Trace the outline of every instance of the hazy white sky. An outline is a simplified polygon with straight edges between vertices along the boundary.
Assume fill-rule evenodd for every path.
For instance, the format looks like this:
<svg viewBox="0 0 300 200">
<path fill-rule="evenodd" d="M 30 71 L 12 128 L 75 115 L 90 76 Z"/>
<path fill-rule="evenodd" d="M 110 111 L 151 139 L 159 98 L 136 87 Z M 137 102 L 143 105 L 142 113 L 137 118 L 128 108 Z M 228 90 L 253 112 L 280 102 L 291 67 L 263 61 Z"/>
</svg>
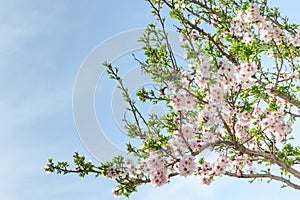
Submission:
<svg viewBox="0 0 300 200">
<path fill-rule="evenodd" d="M 96 179 L 92 176 L 83 179 L 73 175 L 62 176 L 58 175 L 45 175 L 43 169 L 48 157 L 52 157 L 56 160 L 71 160 L 72 152 L 77 151 L 94 160 L 79 139 L 73 120 L 72 105 L 72 99 L 73 85 L 80 66 L 91 50 L 108 38 L 123 31 L 144 27 L 153 21 L 147 2 L 139 0 L 123 1 L 114 0 L 110 1 L 47 0 L 43 1 L 31 0 L 14 0 L 10 1 L 0 1 L 0 113 L 0 154 L 1 158 L 0 177 L 0 199 L 19 200 L 27 199 L 34 200 L 79 200 L 83 199 L 96 200 L 109 200 L 114 199 L 111 195 L 111 190 L 116 186 L 114 182 L 103 178 Z M 131 199 L 143 200 L 166 199 L 196 199 L 219 200 L 266 198 L 276 200 L 285 198 L 290 199 L 297 199 L 300 193 L 290 189 L 279 189 L 280 184 L 274 182 L 268 185 L 263 183 L 257 183 L 250 185 L 245 181 L 227 178 L 221 178 L 208 187 L 202 186 L 193 178 L 176 178 L 171 184 L 155 190 L 151 185 L 140 187 L 139 193 L 133 195 Z M 292 0 L 280 1 L 272 0 L 272 4 L 281 7 L 283 13 L 289 16 L 292 21 L 299 22 L 300 18 L 298 11 L 300 3 Z M 96 105 L 99 118 L 110 114 L 101 111 L 101 107 Z M 95 97 L 100 98 L 99 93 Z"/>
</svg>

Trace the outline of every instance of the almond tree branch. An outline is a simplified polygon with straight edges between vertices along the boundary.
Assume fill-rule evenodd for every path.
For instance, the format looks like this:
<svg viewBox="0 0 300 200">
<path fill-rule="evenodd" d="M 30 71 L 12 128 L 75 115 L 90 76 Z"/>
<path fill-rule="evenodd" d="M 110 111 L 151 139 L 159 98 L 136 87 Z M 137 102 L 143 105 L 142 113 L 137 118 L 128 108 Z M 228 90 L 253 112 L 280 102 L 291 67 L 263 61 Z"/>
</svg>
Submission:
<svg viewBox="0 0 300 200">
<path fill-rule="evenodd" d="M 289 186 L 295 189 L 300 190 L 300 185 L 298 185 L 285 178 L 268 173 L 266 174 L 238 174 L 226 171 L 225 174 L 225 175 L 238 178 L 249 178 L 247 179 L 256 178 L 270 178 L 271 180 L 275 180 L 284 183 Z"/>
</svg>

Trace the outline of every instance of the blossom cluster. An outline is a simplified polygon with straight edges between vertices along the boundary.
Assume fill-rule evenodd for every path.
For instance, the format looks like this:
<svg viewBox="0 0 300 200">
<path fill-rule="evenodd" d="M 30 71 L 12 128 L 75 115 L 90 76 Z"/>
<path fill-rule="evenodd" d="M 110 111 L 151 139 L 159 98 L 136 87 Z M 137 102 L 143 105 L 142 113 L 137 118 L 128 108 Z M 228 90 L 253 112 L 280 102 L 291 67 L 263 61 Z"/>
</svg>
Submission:
<svg viewBox="0 0 300 200">
<path fill-rule="evenodd" d="M 240 27 L 241 25 L 243 28 L 239 30 L 240 29 L 234 29 L 242 34 L 242 32 L 246 33 L 245 41 L 249 42 L 250 41 L 254 38 L 253 34 L 249 31 L 247 27 L 247 23 L 251 23 L 254 27 L 259 33 L 260 35 L 260 39 L 261 39 L 266 42 L 274 41 L 277 44 L 279 44 L 283 42 L 283 41 L 287 41 L 287 37 L 283 30 L 279 27 L 275 27 L 263 17 L 260 13 L 260 9 L 258 4 L 256 4 L 252 3 L 251 5 L 250 3 L 250 8 L 245 11 L 239 11 L 241 12 L 237 15 L 237 19 L 240 23 Z"/>
<path fill-rule="evenodd" d="M 182 109 L 188 110 L 192 110 L 196 109 L 197 104 L 196 104 L 195 100 L 196 100 L 194 96 L 189 93 L 185 90 L 183 89 L 179 89 L 176 93 L 172 94 L 170 104 L 174 109 L 179 110 L 184 110 Z"/>
<path fill-rule="evenodd" d="M 279 27 L 275 27 L 260 14 L 260 9 L 258 4 L 252 3 L 249 8 L 245 11 L 240 11 L 237 15 L 236 19 L 233 21 L 233 25 L 231 28 L 230 34 L 235 35 L 242 37 L 246 43 L 250 43 L 254 38 L 254 34 L 250 31 L 248 27 L 248 23 L 251 23 L 255 29 L 259 32 L 260 39 L 266 42 L 274 41 L 276 44 L 280 44 L 286 42 L 287 44 L 291 44 L 296 47 L 300 46 L 300 34 L 298 31 L 294 37 L 288 37 L 283 30 Z"/>
<path fill-rule="evenodd" d="M 165 160 L 161 157 L 163 156 L 154 151 L 150 151 L 149 153 L 149 157 L 145 159 L 142 159 L 136 166 L 133 161 L 129 159 L 127 161 L 127 166 L 126 166 L 128 170 L 129 176 L 142 179 L 141 178 L 145 175 L 149 175 L 151 183 L 155 186 L 160 186 L 164 184 L 168 181 L 168 176 L 167 169 L 165 165 Z"/>
<path fill-rule="evenodd" d="M 195 137 L 196 133 L 198 132 L 196 127 L 198 127 L 196 125 L 186 124 L 182 124 L 182 125 L 179 129 L 181 130 L 175 130 L 172 137 L 170 139 L 167 144 L 168 149 L 172 152 L 173 157 L 178 158 L 180 158 L 190 147 L 193 151 L 197 151 L 199 149 L 199 145 Z"/>
<path fill-rule="evenodd" d="M 201 165 L 198 174 L 201 184 L 208 185 L 212 182 L 214 177 L 217 177 L 223 174 L 225 171 L 228 165 L 228 159 L 224 156 L 219 156 L 213 163 L 205 162 Z"/>
<path fill-rule="evenodd" d="M 253 174 L 255 173 L 255 169 L 253 166 L 252 168 L 253 162 L 249 157 L 248 155 L 244 154 L 245 155 L 241 155 L 237 156 L 235 160 L 230 163 L 230 167 L 232 171 L 236 172 L 238 176 L 241 176 L 244 170 L 244 168 L 248 167 L 248 170 L 249 174 Z"/>
</svg>

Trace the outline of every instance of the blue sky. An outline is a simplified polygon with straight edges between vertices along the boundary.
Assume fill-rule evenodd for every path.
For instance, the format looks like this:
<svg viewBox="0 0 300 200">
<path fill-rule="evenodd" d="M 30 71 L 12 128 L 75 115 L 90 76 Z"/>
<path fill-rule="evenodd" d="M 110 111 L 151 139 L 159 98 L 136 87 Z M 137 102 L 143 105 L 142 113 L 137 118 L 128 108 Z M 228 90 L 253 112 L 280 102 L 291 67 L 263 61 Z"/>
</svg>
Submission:
<svg viewBox="0 0 300 200">
<path fill-rule="evenodd" d="M 74 82 L 79 69 L 84 60 L 97 45 L 110 37 L 123 31 L 144 27 L 153 21 L 147 2 L 141 0 L 121 1 L 114 0 L 110 1 L 48 0 L 43 1 L 33 0 L 0 1 L 0 96 L 0 154 L 1 158 L 0 177 L 0 199 L 17 200 L 25 199 L 36 200 L 67 200 L 96 199 L 107 200 L 114 199 L 111 195 L 111 189 L 116 186 L 114 182 L 103 178 L 95 179 L 92 175 L 83 179 L 73 175 L 62 176 L 58 175 L 45 175 L 43 169 L 48 157 L 52 157 L 56 160 L 70 160 L 74 151 L 79 151 L 90 159 L 95 160 L 85 147 L 80 140 L 74 124 L 72 109 L 72 96 Z M 296 199 L 300 193 L 290 189 L 280 189 L 277 183 L 266 184 L 260 183 L 249 185 L 247 181 L 227 178 L 221 178 L 208 187 L 202 186 L 193 178 L 179 178 L 157 190 L 150 185 L 141 187 L 138 193 L 133 195 L 131 199 L 204 199 L 213 200 L 267 198 L 278 200 L 283 198 Z M 280 1 L 272 0 L 271 4 L 280 6 L 283 13 L 289 16 L 292 21 L 300 22 L 298 11 L 300 4 L 292 0 Z M 101 107 L 96 105 L 99 119 L 109 114 L 101 111 Z M 121 59 L 115 63 L 123 63 Z"/>
</svg>

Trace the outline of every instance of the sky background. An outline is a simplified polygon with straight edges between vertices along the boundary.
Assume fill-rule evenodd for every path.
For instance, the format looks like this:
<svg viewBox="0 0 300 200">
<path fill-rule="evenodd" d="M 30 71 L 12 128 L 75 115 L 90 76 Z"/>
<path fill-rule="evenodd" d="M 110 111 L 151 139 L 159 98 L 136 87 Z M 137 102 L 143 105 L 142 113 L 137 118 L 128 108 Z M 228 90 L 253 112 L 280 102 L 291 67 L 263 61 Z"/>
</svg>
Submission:
<svg viewBox="0 0 300 200">
<path fill-rule="evenodd" d="M 86 1 L 72 0 L 12 0 L 10 1 L 0 1 L 0 144 L 0 198 L 4 200 L 72 200 L 88 199 L 93 200 L 107 200 L 114 199 L 111 194 L 111 190 L 117 186 L 114 182 L 102 177 L 95 179 L 92 175 L 83 179 L 75 175 L 66 175 L 44 174 L 43 169 L 49 157 L 62 161 L 66 160 L 71 161 L 72 152 L 78 151 L 89 159 L 95 160 L 81 142 L 74 124 L 72 109 L 72 99 L 73 85 L 80 66 L 84 60 L 97 45 L 115 34 L 136 28 L 142 28 L 154 21 L 147 3 L 142 0 L 132 0 L 128 1 L 114 0 L 109 1 L 97 0 Z M 273 182 L 269 185 L 264 183 L 255 183 L 250 186 L 246 180 L 239 180 L 225 177 L 216 180 L 210 187 L 199 185 L 196 178 L 177 178 L 170 184 L 157 189 L 149 185 L 140 187 L 139 192 L 133 195 L 131 199 L 142 199 L 146 200 L 163 199 L 196 199 L 217 200 L 266 198 L 275 200 L 284 199 L 295 199 L 299 198 L 300 193 L 291 189 L 280 189 L 280 184 Z M 283 14 L 288 15 L 292 21 L 299 23 L 300 19 L 299 10 L 300 2 L 292 0 L 278 1 L 272 0 L 270 4 L 279 6 Z M 98 114 L 104 117 L 107 113 L 100 110 Z M 296 138 L 299 133 L 299 127 L 295 132 Z"/>
</svg>

